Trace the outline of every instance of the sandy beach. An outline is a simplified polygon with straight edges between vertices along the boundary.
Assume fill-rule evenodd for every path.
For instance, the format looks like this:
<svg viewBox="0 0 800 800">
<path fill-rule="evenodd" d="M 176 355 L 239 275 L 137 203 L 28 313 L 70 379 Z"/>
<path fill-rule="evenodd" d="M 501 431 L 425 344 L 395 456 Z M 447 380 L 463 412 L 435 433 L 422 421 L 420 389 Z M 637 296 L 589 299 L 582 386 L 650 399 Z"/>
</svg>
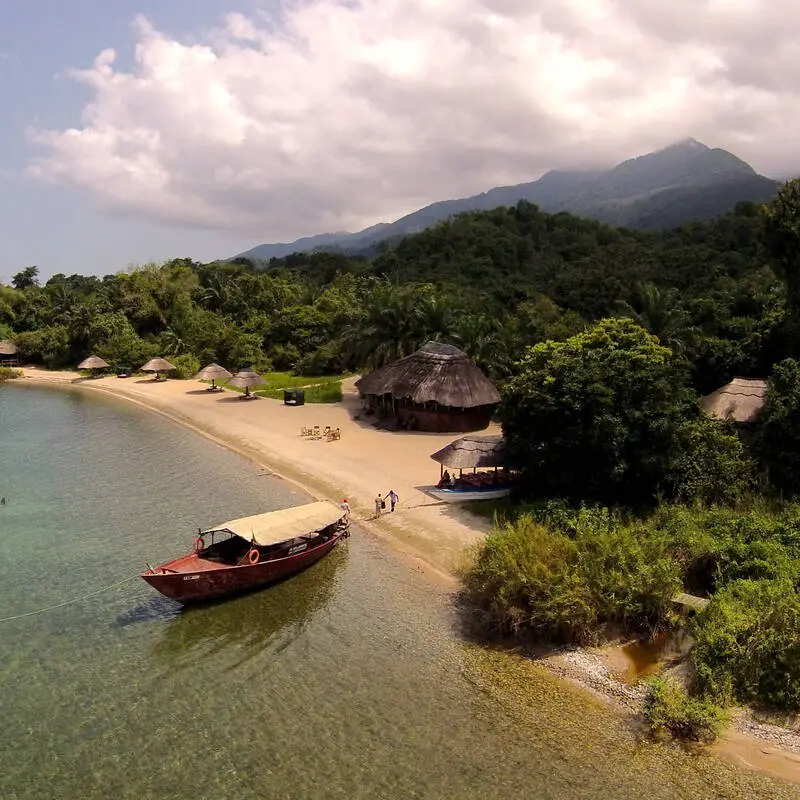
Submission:
<svg viewBox="0 0 800 800">
<path fill-rule="evenodd" d="M 208 392 L 201 382 L 172 380 L 157 382 L 145 377 L 85 379 L 75 372 L 55 372 L 26 367 L 20 383 L 99 393 L 119 398 L 165 416 L 249 458 L 255 470 L 290 481 L 314 497 L 339 502 L 346 497 L 352 508 L 353 521 L 367 532 L 382 539 L 411 566 L 448 591 L 459 587 L 455 571 L 467 548 L 482 540 L 491 522 L 462 508 L 437 501 L 423 490 L 438 480 L 440 466 L 429 457 L 459 435 L 380 430 L 369 418 L 361 417 L 361 403 L 352 378 L 344 382 L 342 403 L 293 407 L 265 397 L 246 402 L 238 392 Z M 751 714 L 743 712 L 713 749 L 719 755 L 747 768 L 800 782 L 800 732 L 755 722 Z M 556 652 L 537 661 L 547 670 L 603 699 L 621 713 L 635 714 L 641 708 L 643 689 L 629 685 L 623 674 L 618 645 L 601 649 Z M 374 497 L 393 489 L 400 497 L 395 513 L 385 512 L 375 520 Z M 301 436 L 301 427 L 339 427 L 342 439 L 329 441 Z M 485 433 L 500 433 L 499 426 L 492 425 Z"/>
<path fill-rule="evenodd" d="M 146 377 L 85 379 L 75 372 L 55 372 L 26 367 L 21 382 L 42 385 L 58 385 L 115 396 L 162 414 L 238 452 L 263 471 L 295 483 L 316 498 L 340 502 L 347 497 L 355 523 L 381 538 L 434 580 L 455 588 L 454 571 L 466 548 L 481 540 L 490 526 L 488 521 L 461 508 L 438 501 L 422 490 L 438 481 L 440 466 L 429 457 L 460 435 L 379 430 L 370 418 L 361 417 L 361 403 L 352 377 L 344 382 L 342 403 L 291 407 L 273 399 L 242 400 L 239 393 L 228 391 L 212 393 L 201 382 L 173 380 L 156 382 Z M 394 514 L 387 510 L 376 520 L 374 500 L 377 493 L 385 494 L 392 488 L 400 498 Z M 340 428 L 340 440 L 312 439 L 301 435 L 301 427 Z M 493 425 L 485 433 L 500 433 L 499 426 Z"/>
</svg>

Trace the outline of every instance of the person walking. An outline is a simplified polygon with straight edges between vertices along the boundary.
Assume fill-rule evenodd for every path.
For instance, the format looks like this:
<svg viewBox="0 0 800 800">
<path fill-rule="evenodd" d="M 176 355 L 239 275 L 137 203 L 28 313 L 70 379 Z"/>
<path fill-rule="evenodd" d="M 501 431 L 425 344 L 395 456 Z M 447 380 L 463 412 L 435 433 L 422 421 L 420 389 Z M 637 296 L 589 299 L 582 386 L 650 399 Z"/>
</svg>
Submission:
<svg viewBox="0 0 800 800">
<path fill-rule="evenodd" d="M 388 499 L 390 506 L 390 511 L 393 512 L 395 511 L 395 506 L 399 500 L 399 496 L 395 493 L 393 489 L 390 489 L 386 497 Z"/>
<path fill-rule="evenodd" d="M 345 497 L 340 505 L 340 507 L 344 513 L 343 521 L 344 519 L 345 524 L 349 522 L 351 512 L 351 508 L 347 498 Z"/>
<path fill-rule="evenodd" d="M 385 506 L 385 502 L 382 497 L 380 493 L 378 493 L 375 499 L 375 518 L 380 518 L 382 510 Z"/>
</svg>

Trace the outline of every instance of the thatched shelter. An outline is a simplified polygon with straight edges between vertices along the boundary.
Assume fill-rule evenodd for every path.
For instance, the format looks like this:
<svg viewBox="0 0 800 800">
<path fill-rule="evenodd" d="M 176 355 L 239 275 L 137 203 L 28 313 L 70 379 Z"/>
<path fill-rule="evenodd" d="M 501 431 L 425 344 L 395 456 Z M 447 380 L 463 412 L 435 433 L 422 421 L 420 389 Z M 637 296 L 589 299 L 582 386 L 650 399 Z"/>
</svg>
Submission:
<svg viewBox="0 0 800 800">
<path fill-rule="evenodd" d="M 91 355 L 79 363 L 77 367 L 78 370 L 87 370 L 94 371 L 109 368 L 109 364 L 103 359 L 95 355 Z"/>
<path fill-rule="evenodd" d="M 402 425 L 411 429 L 444 432 L 467 432 L 486 428 L 500 399 L 497 389 L 480 370 L 463 352 L 454 346 L 435 342 L 429 342 L 413 354 L 374 371 L 358 380 L 355 384 L 367 408 L 382 416 L 394 417 Z"/>
<path fill-rule="evenodd" d="M 501 433 L 497 435 L 470 435 L 456 440 L 440 450 L 434 453 L 430 457 L 445 467 L 457 469 L 496 468 L 505 466 L 506 455 L 504 438 Z"/>
<path fill-rule="evenodd" d="M 164 358 L 157 357 L 152 359 L 151 359 L 139 369 L 144 372 L 151 372 L 155 373 L 155 379 L 158 380 L 160 379 L 159 373 L 172 371 L 177 368 Z"/>
<path fill-rule="evenodd" d="M 250 389 L 259 386 L 267 386 L 268 382 L 264 378 L 254 371 L 245 370 L 237 373 L 232 379 L 227 382 L 226 387 L 245 388 L 245 392 L 242 398 L 252 398 L 256 396 L 250 393 Z"/>
<path fill-rule="evenodd" d="M 11 340 L 2 340 L 0 343 L 0 365 L 5 366 L 17 366 L 17 346 Z"/>
<path fill-rule="evenodd" d="M 700 402 L 701 409 L 707 416 L 742 423 L 749 423 L 755 420 L 765 401 L 767 385 L 765 381 L 755 379 L 735 378 L 729 383 L 717 390 L 703 397 Z"/>
<path fill-rule="evenodd" d="M 201 370 L 194 376 L 196 380 L 204 381 L 205 380 L 211 380 L 211 385 L 208 391 L 221 391 L 222 389 L 216 385 L 216 380 L 220 380 L 232 378 L 233 374 L 223 367 L 214 362 L 212 362 Z"/>
</svg>

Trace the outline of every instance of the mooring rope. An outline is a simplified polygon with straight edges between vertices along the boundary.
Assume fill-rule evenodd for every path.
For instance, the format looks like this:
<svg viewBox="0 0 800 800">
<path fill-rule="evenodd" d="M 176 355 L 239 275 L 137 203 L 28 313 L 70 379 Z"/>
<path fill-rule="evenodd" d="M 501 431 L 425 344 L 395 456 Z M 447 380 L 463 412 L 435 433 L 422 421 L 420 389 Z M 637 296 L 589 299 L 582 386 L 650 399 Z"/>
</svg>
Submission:
<svg viewBox="0 0 800 800">
<path fill-rule="evenodd" d="M 48 612 L 63 607 L 76 603 L 107 591 L 139 578 L 139 575 L 134 575 L 76 598 L 67 601 L 33 611 L 23 613 L 3 618 L 0 618 L 0 623 L 11 621 Z"/>
</svg>

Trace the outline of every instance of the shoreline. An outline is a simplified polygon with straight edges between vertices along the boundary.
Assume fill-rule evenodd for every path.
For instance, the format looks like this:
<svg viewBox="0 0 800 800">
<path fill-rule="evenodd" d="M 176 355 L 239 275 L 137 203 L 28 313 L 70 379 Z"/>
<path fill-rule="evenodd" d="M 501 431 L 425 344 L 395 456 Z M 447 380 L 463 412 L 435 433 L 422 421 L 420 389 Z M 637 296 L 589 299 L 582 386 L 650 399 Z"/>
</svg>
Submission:
<svg viewBox="0 0 800 800">
<path fill-rule="evenodd" d="M 149 379 L 108 377 L 87 379 L 74 372 L 59 372 L 23 367 L 23 377 L 13 380 L 13 384 L 92 392 L 154 412 L 242 456 L 271 477 L 275 477 L 316 498 L 339 502 L 347 496 L 352 508 L 351 520 L 367 533 L 385 543 L 404 562 L 446 592 L 455 592 L 460 585 L 455 573 L 465 550 L 479 542 L 492 526 L 490 521 L 430 497 L 422 490 L 436 481 L 438 467 L 428 456 L 457 438 L 459 434 L 436 434 L 381 430 L 360 418 L 360 401 L 352 378 L 343 382 L 343 402 L 291 407 L 269 397 L 247 402 L 229 392 L 209 393 L 200 382 L 172 380 L 157 383 Z M 800 731 L 756 721 L 751 712 L 737 712 L 728 731 L 707 751 L 744 767 L 800 783 Z M 612 712 L 631 716 L 641 711 L 643 689 L 627 680 L 619 666 L 619 645 L 602 648 L 559 651 L 534 659 L 547 671 L 606 702 Z M 397 510 L 375 519 L 371 503 L 378 490 L 383 494 L 394 488 L 400 498 Z M 300 427 L 339 427 L 343 437 L 335 442 L 313 441 L 300 435 Z M 500 432 L 494 424 L 486 432 Z"/>
</svg>

